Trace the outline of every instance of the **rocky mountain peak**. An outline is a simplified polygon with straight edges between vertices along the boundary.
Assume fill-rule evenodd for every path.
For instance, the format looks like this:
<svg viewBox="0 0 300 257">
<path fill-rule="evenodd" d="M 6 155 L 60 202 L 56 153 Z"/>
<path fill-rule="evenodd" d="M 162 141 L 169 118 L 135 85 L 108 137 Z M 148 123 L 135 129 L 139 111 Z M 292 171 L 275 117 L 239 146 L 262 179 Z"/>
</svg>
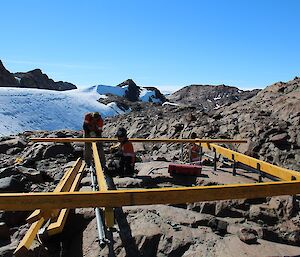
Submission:
<svg viewBox="0 0 300 257">
<path fill-rule="evenodd" d="M 240 100 L 247 99 L 251 98 L 259 92 L 259 90 L 244 91 L 237 88 L 238 87 L 227 86 L 223 84 L 221 85 L 202 85 L 192 84 L 181 89 L 175 92 L 167 97 L 169 101 L 181 104 L 186 105 L 201 107 L 206 110 L 217 109 L 222 106 L 229 105 Z"/>
<path fill-rule="evenodd" d="M 20 79 L 20 87 L 29 88 L 34 88 L 45 89 L 61 91 L 74 89 L 78 88 L 76 86 L 70 83 L 61 81 L 57 82 L 51 79 L 39 69 L 35 69 L 27 72 L 19 72 L 14 74 L 16 77 Z"/>
<path fill-rule="evenodd" d="M 0 61 L 0 87 L 14 87 L 18 85 L 18 83 L 14 76 L 5 68 L 1 60 Z"/>
<path fill-rule="evenodd" d="M 8 71 L 0 60 L 0 87 L 13 87 L 30 88 L 34 88 L 54 90 L 61 91 L 74 89 L 78 88 L 76 86 L 70 83 L 66 82 L 61 82 L 63 81 L 56 82 L 48 77 L 47 75 L 43 73 L 41 69 L 36 69 L 26 72 L 18 72 L 13 74 Z"/>
<path fill-rule="evenodd" d="M 128 86 L 128 88 L 125 93 L 125 97 L 130 101 L 134 102 L 139 100 L 140 91 L 140 87 L 136 85 L 136 83 L 131 79 L 127 79 L 127 80 L 123 82 L 116 86 L 121 87 Z"/>
</svg>

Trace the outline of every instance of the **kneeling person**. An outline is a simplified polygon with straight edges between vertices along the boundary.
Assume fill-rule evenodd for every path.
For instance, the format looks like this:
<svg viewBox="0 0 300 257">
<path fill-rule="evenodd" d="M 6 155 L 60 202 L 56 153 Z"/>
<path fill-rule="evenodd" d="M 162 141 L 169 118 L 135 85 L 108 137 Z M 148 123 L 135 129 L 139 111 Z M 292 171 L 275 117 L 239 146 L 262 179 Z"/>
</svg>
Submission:
<svg viewBox="0 0 300 257">
<path fill-rule="evenodd" d="M 114 154 L 114 161 L 108 166 L 112 166 L 109 168 L 115 168 L 116 172 L 120 175 L 122 176 L 129 175 L 134 175 L 135 155 L 134 149 L 132 143 L 128 140 L 127 136 L 127 132 L 125 128 L 122 127 L 117 130 L 116 136 L 118 139 L 119 144 L 115 147 L 116 151 Z"/>
</svg>

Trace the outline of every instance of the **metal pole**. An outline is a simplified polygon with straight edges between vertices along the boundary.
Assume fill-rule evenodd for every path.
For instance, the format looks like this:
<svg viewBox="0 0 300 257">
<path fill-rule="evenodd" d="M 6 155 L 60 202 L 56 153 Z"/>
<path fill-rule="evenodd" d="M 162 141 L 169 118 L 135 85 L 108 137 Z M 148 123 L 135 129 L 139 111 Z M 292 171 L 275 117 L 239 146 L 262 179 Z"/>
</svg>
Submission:
<svg viewBox="0 0 300 257">
<path fill-rule="evenodd" d="M 180 154 L 181 158 L 182 163 L 183 161 L 183 143 L 181 143 L 181 152 Z"/>
<path fill-rule="evenodd" d="M 215 148 L 213 148 L 214 154 L 214 171 L 217 171 L 217 153 Z"/>
<path fill-rule="evenodd" d="M 203 164 L 202 163 L 203 147 L 202 149 L 201 143 L 200 142 L 199 156 L 199 165 Z"/>
<path fill-rule="evenodd" d="M 104 227 L 101 216 L 100 210 L 97 206 L 95 209 L 97 227 L 99 243 L 100 247 L 103 247 L 106 243 L 105 238 L 105 234 Z M 98 191 L 98 187 L 96 177 L 95 170 L 92 164 L 90 167 L 90 171 L 92 186 L 93 191 Z"/>
<path fill-rule="evenodd" d="M 262 173 L 260 167 L 260 163 L 257 163 L 257 169 L 259 173 L 259 180 L 258 178 L 259 182 L 262 182 Z"/>
<path fill-rule="evenodd" d="M 236 176 L 236 163 L 234 154 L 232 154 L 233 166 L 233 174 L 232 172 L 233 176 Z"/>
</svg>

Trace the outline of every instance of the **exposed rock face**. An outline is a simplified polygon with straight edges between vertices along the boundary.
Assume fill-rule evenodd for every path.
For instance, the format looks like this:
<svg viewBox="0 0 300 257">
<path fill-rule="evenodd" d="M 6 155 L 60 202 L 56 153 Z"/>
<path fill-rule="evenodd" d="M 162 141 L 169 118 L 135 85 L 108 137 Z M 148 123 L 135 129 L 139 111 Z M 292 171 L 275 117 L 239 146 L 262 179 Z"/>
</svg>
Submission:
<svg viewBox="0 0 300 257">
<path fill-rule="evenodd" d="M 166 98 L 157 88 L 153 87 L 144 87 L 148 90 L 150 90 L 155 92 L 155 94 L 156 98 L 161 100 L 162 103 L 166 101 Z"/>
<path fill-rule="evenodd" d="M 123 82 L 116 86 L 122 87 L 127 86 L 128 86 L 127 90 L 125 94 L 125 97 L 130 101 L 134 102 L 139 100 L 140 89 L 132 79 L 129 79 Z"/>
<path fill-rule="evenodd" d="M 35 88 L 53 90 L 61 91 L 74 89 L 78 88 L 76 86 L 70 83 L 61 81 L 56 82 L 51 79 L 39 69 L 37 69 L 27 72 L 18 72 L 13 74 L 6 70 L 0 59 L 0 87 L 16 87 L 31 88 Z"/>
<path fill-rule="evenodd" d="M 207 110 L 203 108 L 175 106 L 159 106 L 155 108 L 145 108 L 124 116 L 109 118 L 106 123 L 105 136 L 115 132 L 118 126 L 124 126 L 129 131 L 129 135 L 135 137 L 144 137 L 189 138 L 192 132 L 196 132 L 199 138 L 216 138 L 249 139 L 248 143 L 239 145 L 237 150 L 241 152 L 274 164 L 297 170 L 300 170 L 300 134 L 298 133 L 300 122 L 300 78 L 296 78 L 286 83 L 277 83 L 268 87 L 249 99 L 241 100 L 218 109 Z M 155 154 L 171 159 L 179 155 L 179 150 L 171 153 L 170 149 L 164 149 L 159 145 L 153 150 Z"/>
<path fill-rule="evenodd" d="M 202 108 L 206 110 L 217 109 L 226 105 L 231 104 L 240 100 L 250 98 L 257 94 L 259 90 L 244 91 L 234 87 L 222 85 L 215 86 L 209 85 L 191 85 L 183 88 L 175 92 L 167 97 L 169 101 L 186 105 L 191 106 L 196 106 Z"/>
<path fill-rule="evenodd" d="M 208 256 L 222 256 L 224 249 L 230 249 L 227 256 L 246 256 L 254 250 L 247 245 L 257 243 L 261 248 L 255 250 L 258 255 L 266 252 L 275 257 L 284 246 L 277 246 L 274 242 L 285 243 L 284 252 L 292 256 L 300 249 L 296 247 L 300 244 L 299 201 L 298 196 L 286 196 L 249 200 L 245 199 L 176 205 L 135 206 L 116 209 L 115 214 L 117 222 L 116 229 L 111 231 L 107 235 L 112 244 L 103 248 L 98 247 L 97 239 L 96 222 L 93 209 L 78 209 L 75 214 L 70 215 L 63 234 L 48 241 L 43 246 L 38 243 L 34 244 L 30 254 L 42 256 L 77 256 L 111 256 L 112 252 L 117 256 Z M 47 191 L 52 191 L 67 170 L 74 164 L 74 160 L 83 154 L 83 145 L 78 143 L 69 144 L 51 143 L 33 143 L 29 141 L 29 137 L 79 137 L 83 135 L 76 131 L 58 131 L 42 132 L 26 132 L 17 136 L 3 137 L 0 141 L 3 148 L 0 154 L 0 188 L 2 192 Z M 171 177 L 168 171 L 168 163 L 161 160 L 135 164 L 138 171 L 137 177 L 112 178 L 118 189 L 139 188 L 153 188 L 201 185 L 210 185 L 223 183 L 228 177 L 238 179 L 227 172 L 202 177 Z M 0 212 L 0 237 L 1 243 L 0 254 L 10 257 L 29 227 L 25 222 L 28 212 L 5 212 Z M 178 150 L 174 145 L 164 146 L 140 144 L 136 149 L 137 155 L 144 158 L 151 153 L 155 159 L 164 155 L 167 159 L 178 155 Z M 90 191 L 90 179 L 88 173 L 81 183 L 82 191 L 86 190 Z M 182 126 L 176 126 L 178 130 L 167 129 L 165 133 L 172 133 L 176 136 L 182 132 Z M 134 123 L 134 130 L 140 126 L 140 133 L 147 133 L 141 125 L 141 118 L 138 123 Z M 112 131 L 107 130 L 111 126 L 106 121 L 106 133 L 112 136 Z M 20 148 L 17 153 L 12 153 L 11 148 Z M 238 250 L 243 248 L 243 254 Z M 148 123 L 146 116 L 144 123 Z M 156 121 L 161 119 L 155 116 Z M 221 179 L 216 182 L 215 178 Z"/>
<path fill-rule="evenodd" d="M 13 74 L 20 80 L 19 83 L 19 87 L 30 88 L 34 88 L 45 89 L 61 91 L 74 89 L 78 88 L 76 86 L 70 83 L 66 82 L 58 81 L 60 82 L 55 82 L 51 79 L 49 79 L 47 75 L 43 73 L 40 69 L 36 69 L 25 73 L 21 72 L 20 72 Z"/>
<path fill-rule="evenodd" d="M 0 87 L 14 87 L 18 86 L 18 82 L 12 74 L 7 70 L 5 68 L 3 64 L 0 59 Z"/>
<path fill-rule="evenodd" d="M 131 102 L 135 102 L 139 101 L 139 99 L 142 89 L 146 89 L 154 92 L 155 96 L 154 95 L 155 100 L 159 100 L 162 103 L 166 101 L 166 99 L 165 97 L 157 88 L 153 87 L 146 87 L 142 88 L 136 85 L 136 83 L 131 79 L 129 79 L 125 81 L 116 86 L 121 87 L 127 87 L 125 94 L 125 98 Z M 149 102 L 153 101 L 152 100 L 150 97 Z"/>
</svg>

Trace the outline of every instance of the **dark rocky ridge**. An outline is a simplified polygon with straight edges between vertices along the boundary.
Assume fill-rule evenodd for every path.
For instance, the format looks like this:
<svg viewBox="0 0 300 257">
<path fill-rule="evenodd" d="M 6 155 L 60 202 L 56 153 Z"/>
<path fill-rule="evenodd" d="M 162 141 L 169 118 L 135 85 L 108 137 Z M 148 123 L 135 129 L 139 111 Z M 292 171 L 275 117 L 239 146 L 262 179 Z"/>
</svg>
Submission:
<svg viewBox="0 0 300 257">
<path fill-rule="evenodd" d="M 76 89 L 77 87 L 71 83 L 67 82 L 60 81 L 56 82 L 51 79 L 49 79 L 47 75 L 43 73 L 40 69 L 36 69 L 31 71 L 25 72 L 19 72 L 14 74 L 15 76 L 16 77 L 20 79 L 19 83 L 19 87 L 26 88 L 35 88 L 53 90 L 62 91 Z"/>
<path fill-rule="evenodd" d="M 276 83 L 259 92 L 257 95 L 245 100 L 240 100 L 234 103 L 228 103 L 224 106 L 216 110 L 214 109 L 208 110 L 191 106 L 158 106 L 155 108 L 145 108 L 124 116 L 109 118 L 105 129 L 105 133 L 110 133 L 115 131 L 119 125 L 127 128 L 130 136 L 137 137 L 147 137 L 188 138 L 192 132 L 196 132 L 200 138 L 226 138 L 239 139 L 243 138 L 248 140 L 248 144 L 241 144 L 238 148 L 239 151 L 275 164 L 300 171 L 300 134 L 298 133 L 300 121 L 300 79 L 296 78 L 286 83 Z M 158 146 L 157 153 L 161 155 L 160 146 Z"/>
<path fill-rule="evenodd" d="M 135 102 L 139 100 L 140 89 L 132 79 L 129 79 L 123 82 L 116 86 L 120 87 L 127 86 L 128 86 L 128 88 L 126 92 L 125 97 L 126 98 L 130 101 Z"/>
<path fill-rule="evenodd" d="M 60 81 L 56 82 L 51 79 L 39 69 L 34 70 L 26 72 L 18 72 L 13 74 L 7 71 L 0 60 L 0 87 L 10 87 L 31 88 L 35 88 L 53 90 L 61 91 L 74 89 L 78 88 L 76 86 L 68 82 Z"/>
<path fill-rule="evenodd" d="M 215 86 L 211 85 L 191 85 L 183 88 L 175 92 L 167 97 L 169 101 L 191 106 L 195 106 L 198 108 L 207 109 L 205 110 L 217 109 L 221 107 L 226 105 L 231 104 L 240 100 L 248 99 L 252 97 L 257 94 L 260 90 L 257 89 L 255 90 L 244 91 L 234 87 L 222 85 Z"/>
<path fill-rule="evenodd" d="M 7 70 L 6 69 L 3 64 L 1 60 L 0 61 L 0 86 L 3 87 L 14 87 L 18 86 L 18 82 L 12 74 Z"/>
<path fill-rule="evenodd" d="M 128 100 L 132 102 L 136 102 L 139 101 L 139 97 L 141 92 L 141 88 L 138 86 L 136 84 L 132 79 L 127 79 L 127 80 L 123 82 L 116 86 L 121 87 L 128 86 L 128 89 L 126 90 L 125 97 Z M 156 98 L 160 100 L 162 103 L 166 101 L 166 99 L 165 97 L 157 88 L 153 87 L 144 87 L 148 90 L 154 91 L 155 93 Z M 151 102 L 151 99 L 150 100 Z"/>
</svg>

